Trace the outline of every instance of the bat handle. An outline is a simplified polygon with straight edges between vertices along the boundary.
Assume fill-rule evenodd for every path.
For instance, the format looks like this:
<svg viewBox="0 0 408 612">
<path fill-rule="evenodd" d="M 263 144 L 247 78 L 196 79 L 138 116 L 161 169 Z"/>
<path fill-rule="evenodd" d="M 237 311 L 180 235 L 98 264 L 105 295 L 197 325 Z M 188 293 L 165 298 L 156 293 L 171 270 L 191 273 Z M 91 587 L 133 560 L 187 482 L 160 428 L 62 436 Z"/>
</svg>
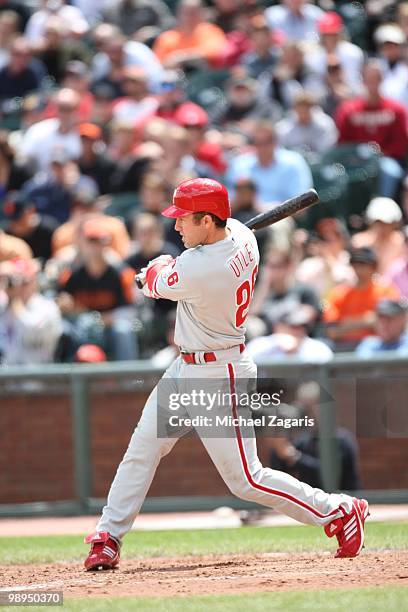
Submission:
<svg viewBox="0 0 408 612">
<path fill-rule="evenodd" d="M 142 290 L 144 286 L 145 282 L 145 275 L 143 274 L 136 274 L 135 277 L 135 282 L 137 287 Z"/>
</svg>

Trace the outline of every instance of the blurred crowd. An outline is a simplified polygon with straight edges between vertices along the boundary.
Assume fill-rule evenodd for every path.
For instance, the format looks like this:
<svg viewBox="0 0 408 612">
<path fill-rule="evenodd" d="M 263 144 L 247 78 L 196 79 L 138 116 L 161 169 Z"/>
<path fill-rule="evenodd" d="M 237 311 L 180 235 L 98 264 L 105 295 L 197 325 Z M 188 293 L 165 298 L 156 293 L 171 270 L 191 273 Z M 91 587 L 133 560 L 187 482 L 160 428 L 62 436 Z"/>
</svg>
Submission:
<svg viewBox="0 0 408 612">
<path fill-rule="evenodd" d="M 408 355 L 407 311 L 408 289 L 408 3 L 389 0 L 344 1 L 264 0 L 0 0 L 0 361 L 3 365 L 57 362 L 151 359 L 156 366 L 166 367 L 177 353 L 173 338 L 175 318 L 174 302 L 148 300 L 135 288 L 134 275 L 152 259 L 164 253 L 175 257 L 184 249 L 173 222 L 160 216 L 181 179 L 210 176 L 225 183 L 230 191 L 233 216 L 243 221 L 315 186 L 322 204 L 257 233 L 262 264 L 247 324 L 248 349 L 255 359 L 293 356 L 308 361 L 329 361 L 336 351 L 354 351 L 364 359 L 390 349 Z"/>
</svg>

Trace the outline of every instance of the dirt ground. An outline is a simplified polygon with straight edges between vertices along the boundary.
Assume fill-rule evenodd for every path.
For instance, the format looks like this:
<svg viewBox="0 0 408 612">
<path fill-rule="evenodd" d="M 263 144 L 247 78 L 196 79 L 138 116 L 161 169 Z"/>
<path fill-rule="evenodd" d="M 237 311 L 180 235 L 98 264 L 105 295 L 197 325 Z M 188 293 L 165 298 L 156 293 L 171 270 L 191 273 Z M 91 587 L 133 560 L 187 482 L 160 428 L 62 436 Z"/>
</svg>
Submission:
<svg viewBox="0 0 408 612">
<path fill-rule="evenodd" d="M 293 554 L 279 553 L 248 555 L 235 555 L 174 558 L 155 558 L 139 560 L 122 559 L 120 569 L 112 571 L 86 573 L 80 564 L 45 564 L 2 566 L 1 588 L 19 588 L 61 590 L 67 598 L 135 596 L 162 596 L 216 594 L 229 594 L 245 592 L 255 592 L 363 587 L 390 585 L 408 586 L 408 551 L 363 552 L 357 559 L 334 559 L 331 553 L 311 554 Z"/>
</svg>

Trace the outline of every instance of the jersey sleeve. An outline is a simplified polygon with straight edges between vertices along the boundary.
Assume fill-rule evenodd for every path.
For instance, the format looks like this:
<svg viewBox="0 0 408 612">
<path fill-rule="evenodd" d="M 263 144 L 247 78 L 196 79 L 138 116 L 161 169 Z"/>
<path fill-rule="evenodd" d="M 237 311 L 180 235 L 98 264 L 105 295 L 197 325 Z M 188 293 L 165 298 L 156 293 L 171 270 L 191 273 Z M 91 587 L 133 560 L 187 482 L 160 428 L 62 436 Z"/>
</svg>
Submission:
<svg viewBox="0 0 408 612">
<path fill-rule="evenodd" d="M 193 258 L 191 255 L 185 252 L 171 263 L 161 269 L 154 280 L 153 287 L 153 297 L 168 299 L 174 301 L 184 300 L 185 301 L 194 301 L 200 294 L 198 281 Z"/>
</svg>

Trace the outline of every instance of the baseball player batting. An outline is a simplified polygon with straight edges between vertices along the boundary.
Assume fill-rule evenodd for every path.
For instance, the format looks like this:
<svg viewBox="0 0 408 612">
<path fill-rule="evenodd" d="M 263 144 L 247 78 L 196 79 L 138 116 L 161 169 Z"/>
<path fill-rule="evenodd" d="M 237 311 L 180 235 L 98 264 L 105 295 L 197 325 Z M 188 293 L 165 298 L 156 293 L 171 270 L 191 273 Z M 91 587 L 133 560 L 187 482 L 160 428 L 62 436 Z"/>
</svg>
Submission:
<svg viewBox="0 0 408 612">
<path fill-rule="evenodd" d="M 160 384 L 166 384 L 174 393 L 185 394 L 193 380 L 201 379 L 211 390 L 227 385 L 232 402 L 221 409 L 237 423 L 241 408 L 235 399 L 241 386 L 256 379 L 256 365 L 245 350 L 245 322 L 250 306 L 259 265 L 259 253 L 255 237 L 251 229 L 231 217 L 228 193 L 224 186 L 212 179 L 199 178 L 182 182 L 175 190 L 172 204 L 161 214 L 175 219 L 175 229 L 180 233 L 186 249 L 179 257 L 161 256 L 150 262 L 143 272 L 143 294 L 153 299 L 166 298 L 177 302 L 175 341 L 180 348 L 180 354 L 167 370 L 162 379 L 150 395 L 110 489 L 107 501 L 95 533 L 86 537 L 84 542 L 92 545 L 84 564 L 87 570 L 110 569 L 118 566 L 122 539 L 131 528 L 146 496 L 161 458 L 171 451 L 178 439 L 177 435 L 158 435 L 158 413 L 161 409 Z M 256 440 L 252 427 L 245 426 L 245 432 L 236 424 L 224 435 L 209 435 L 204 426 L 195 428 L 219 473 L 233 494 L 243 499 L 253 501 L 283 513 L 302 523 L 322 526 L 327 536 L 336 536 L 338 541 L 337 557 L 356 557 L 364 544 L 364 523 L 369 513 L 367 501 L 339 493 L 333 494 L 312 487 L 285 473 L 263 467 L 257 455 Z"/>
</svg>

